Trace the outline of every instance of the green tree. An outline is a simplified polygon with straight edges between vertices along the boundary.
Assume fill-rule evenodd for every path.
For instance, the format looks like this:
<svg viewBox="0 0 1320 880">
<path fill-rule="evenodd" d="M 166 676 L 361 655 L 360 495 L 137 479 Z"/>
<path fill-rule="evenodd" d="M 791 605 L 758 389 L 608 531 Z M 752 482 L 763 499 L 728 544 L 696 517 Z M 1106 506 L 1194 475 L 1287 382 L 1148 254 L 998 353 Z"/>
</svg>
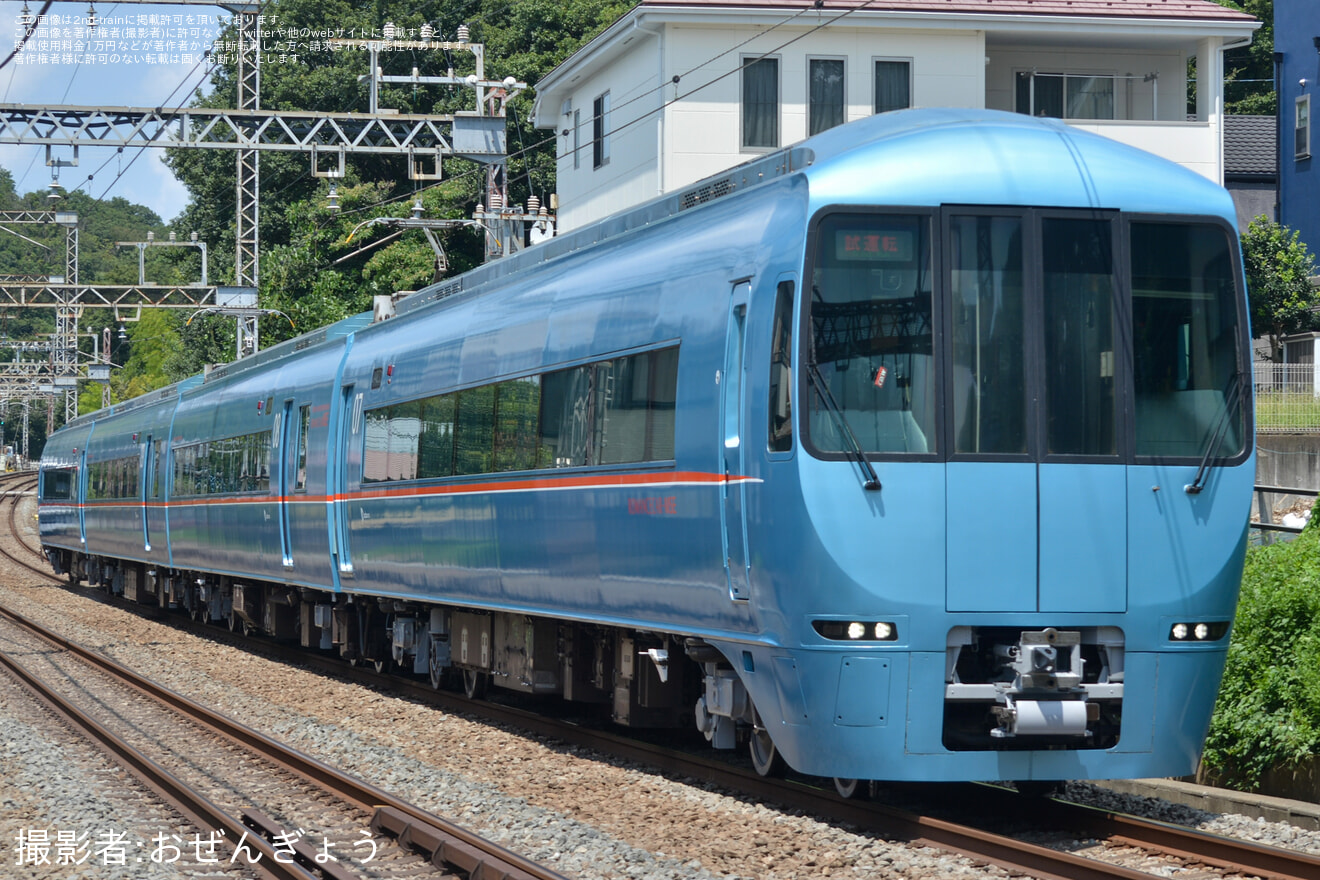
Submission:
<svg viewBox="0 0 1320 880">
<path fill-rule="evenodd" d="M 429 218 L 465 218 L 483 200 L 484 168 L 458 158 L 443 162 L 444 180 L 437 183 L 410 182 L 404 156 L 348 156 L 345 176 L 336 182 L 341 211 L 326 211 L 327 182 L 312 175 L 307 156 L 263 153 L 261 159 L 259 303 L 291 316 L 299 333 L 369 306 L 371 295 L 417 289 L 436 280 L 435 255 L 421 230 L 396 233 L 387 226 L 354 228 L 375 217 L 403 217 L 419 199 Z M 272 0 L 264 12 L 274 27 L 320 30 L 335 28 L 379 29 L 388 21 L 406 36 L 430 24 L 438 39 L 453 40 L 460 24 L 469 26 L 472 41 L 484 43 L 487 79 L 513 78 L 534 84 L 567 56 L 630 8 L 638 0 L 425 0 L 408 4 L 383 0 L 364 8 L 339 0 Z M 263 64 L 260 105 L 267 110 L 367 111 L 369 95 L 360 78 L 366 74 L 369 56 L 364 50 L 305 50 L 296 60 Z M 168 150 L 168 162 L 190 191 L 191 203 L 178 223 L 211 243 L 211 277 L 228 281 L 233 278 L 234 154 L 220 151 Z M 546 203 L 554 189 L 555 141 L 530 123 L 533 97 L 530 88 L 508 101 L 508 188 L 515 205 L 535 193 Z M 379 106 L 407 113 L 444 114 L 474 109 L 472 92 L 464 87 L 385 84 L 380 90 Z M 432 76 L 475 72 L 473 55 L 462 51 L 410 49 L 381 52 L 379 61 L 384 74 Z M 483 238 L 471 229 L 453 229 L 440 234 L 452 275 L 480 262 Z M 230 59 L 212 75 L 211 91 L 193 102 L 206 107 L 235 107 L 236 66 Z M 287 320 L 274 317 L 262 319 L 262 342 L 275 343 L 292 332 Z"/>
<path fill-rule="evenodd" d="M 350 156 L 338 185 L 340 211 L 326 206 L 327 182 L 312 174 L 309 156 L 265 152 L 261 154 L 259 303 L 283 313 L 261 318 L 261 340 L 268 345 L 370 308 L 372 295 L 420 288 L 438 279 L 436 256 L 423 232 L 363 223 L 377 217 L 407 217 L 417 201 L 429 218 L 466 219 L 484 198 L 485 168 L 464 158 L 444 161 L 442 181 L 410 181 L 404 156 Z M 380 29 L 390 21 L 407 37 L 427 23 L 440 40 L 454 40 L 460 23 L 469 26 L 472 41 L 485 44 L 487 79 L 510 77 L 533 84 L 637 2 L 633 0 L 382 0 L 364 6 L 344 0 L 274 0 L 262 8 L 267 29 Z M 126 324 L 127 340 L 118 339 L 120 323 L 111 311 L 88 309 L 80 321 L 83 331 L 112 327 L 112 360 L 117 364 L 110 395 L 115 402 L 160 387 L 234 356 L 234 320 L 217 316 L 144 312 L 141 322 Z M 308 47 L 295 57 L 262 59 L 260 107 L 267 110 L 368 111 L 366 51 Z M 194 232 L 209 245 L 208 277 L 212 283 L 234 283 L 236 161 L 233 151 L 166 150 L 166 161 L 189 190 L 190 203 L 171 226 L 181 238 Z M 80 214 L 80 281 L 92 283 L 134 283 L 138 280 L 137 249 L 115 247 L 115 241 L 143 241 L 151 231 L 160 239 L 170 231 L 152 211 L 119 198 L 100 202 L 74 191 L 60 205 Z M 515 205 L 535 193 L 545 204 L 555 188 L 555 139 L 532 127 L 532 88 L 508 101 L 508 188 Z M 0 234 L 0 273 L 46 275 L 62 273 L 63 230 L 23 230 L 37 245 Z M 382 86 L 378 105 L 404 113 L 443 114 L 474 109 L 472 91 L 463 87 L 390 85 Z M 385 74 L 462 75 L 475 72 L 473 55 L 464 51 L 408 49 L 381 53 L 380 63 Z M 200 253 L 193 248 L 147 248 L 144 253 L 147 282 L 185 284 L 201 280 Z M 469 227 L 440 232 L 450 275 L 467 270 L 482 261 L 483 236 Z M 32 339 L 53 331 L 53 317 L 47 310 L 0 310 L 0 337 Z M 216 67 L 207 92 L 194 95 L 194 106 L 235 108 L 237 68 L 232 56 Z M 0 209 L 47 208 L 47 193 L 16 194 L 12 175 L 0 168 Z M 100 407 L 101 386 L 91 386 L 79 397 L 82 413 Z M 89 337 L 79 342 L 87 355 L 93 347 Z M 237 39 L 232 26 L 220 39 Z M 0 361 L 14 357 L 0 348 Z"/>
<path fill-rule="evenodd" d="M 1271 361 L 1280 362 L 1282 337 L 1309 327 L 1315 310 L 1320 307 L 1320 294 L 1310 279 L 1315 273 L 1314 259 L 1297 233 L 1262 215 L 1251 222 L 1241 237 L 1252 322 L 1255 332 L 1268 334 L 1271 348 Z"/>
</svg>

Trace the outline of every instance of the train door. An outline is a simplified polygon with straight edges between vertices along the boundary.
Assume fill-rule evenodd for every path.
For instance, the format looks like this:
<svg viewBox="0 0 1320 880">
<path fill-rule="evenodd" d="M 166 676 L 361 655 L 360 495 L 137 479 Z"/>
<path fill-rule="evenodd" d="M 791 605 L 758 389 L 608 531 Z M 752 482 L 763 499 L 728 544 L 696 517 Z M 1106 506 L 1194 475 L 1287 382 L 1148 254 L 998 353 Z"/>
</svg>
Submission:
<svg viewBox="0 0 1320 880">
<path fill-rule="evenodd" d="M 152 499 L 152 486 L 154 478 L 153 439 L 152 435 L 148 434 L 141 446 L 139 471 L 141 475 L 140 497 L 143 535 L 144 551 L 151 552 L 151 526 L 149 510 Z"/>
<path fill-rule="evenodd" d="M 945 219 L 943 239 L 948 275 L 945 280 L 948 299 L 945 354 L 949 461 L 946 466 L 946 606 L 949 611 L 1037 611 L 1037 471 L 1032 424 L 1036 407 L 1027 386 L 1039 356 L 1028 316 L 1036 312 L 1025 274 L 1032 250 L 1028 218 L 1018 211 L 960 209 Z"/>
<path fill-rule="evenodd" d="M 352 577 L 353 569 L 349 539 L 350 514 L 347 496 L 350 440 L 357 434 L 361 416 L 361 396 L 356 394 L 353 385 L 347 385 L 342 388 L 339 415 L 340 441 L 338 445 L 339 464 L 333 470 L 331 494 L 334 501 L 333 508 L 336 512 L 333 529 L 334 543 L 332 548 L 339 577 Z"/>
<path fill-rule="evenodd" d="M 1123 358 L 1115 356 L 1124 307 L 1115 285 L 1112 214 L 959 208 L 946 210 L 943 224 L 948 304 L 945 354 L 949 461 L 946 468 L 947 536 L 947 608 L 951 611 L 1123 611 L 1126 607 L 1126 476 L 1119 450 Z"/>
<path fill-rule="evenodd" d="M 84 447 L 79 453 L 79 460 L 77 482 L 75 489 L 75 497 L 80 539 L 80 544 L 86 549 L 85 501 L 87 488 L 87 461 L 86 446 L 90 439 L 90 433 L 84 443 Z"/>
<path fill-rule="evenodd" d="M 291 477 L 297 465 L 297 455 L 298 439 L 296 435 L 298 426 L 293 417 L 294 400 L 285 400 L 278 427 L 279 459 L 279 483 L 278 488 L 280 541 L 283 567 L 287 570 L 293 568 L 294 564 L 292 553 L 289 508 L 294 481 Z"/>
<path fill-rule="evenodd" d="M 145 488 L 147 501 L 145 507 L 146 538 L 149 546 L 152 539 L 161 539 L 167 535 L 167 526 L 166 513 L 163 501 L 166 462 L 164 441 L 149 434 L 146 451 L 149 471 L 145 483 Z"/>
<path fill-rule="evenodd" d="M 1131 358 L 1131 336 L 1119 328 L 1132 327 L 1127 295 L 1119 286 L 1115 252 L 1118 241 L 1115 216 L 1097 213 L 1042 217 L 1040 224 L 1042 271 L 1040 286 L 1043 297 L 1042 441 L 1039 474 L 1040 612 L 1122 612 L 1127 610 L 1127 473 L 1121 444 L 1125 435 L 1123 396 Z"/>
<path fill-rule="evenodd" d="M 722 501 L 721 512 L 722 544 L 726 574 L 730 596 L 737 600 L 749 599 L 749 565 L 745 513 L 745 484 L 740 480 L 732 480 L 745 474 L 745 454 L 743 441 L 744 411 L 744 350 L 747 310 L 751 287 L 750 282 L 742 281 L 734 285 L 730 305 L 726 345 L 725 365 L 721 375 L 720 390 L 720 446 L 724 480 L 721 485 Z"/>
</svg>

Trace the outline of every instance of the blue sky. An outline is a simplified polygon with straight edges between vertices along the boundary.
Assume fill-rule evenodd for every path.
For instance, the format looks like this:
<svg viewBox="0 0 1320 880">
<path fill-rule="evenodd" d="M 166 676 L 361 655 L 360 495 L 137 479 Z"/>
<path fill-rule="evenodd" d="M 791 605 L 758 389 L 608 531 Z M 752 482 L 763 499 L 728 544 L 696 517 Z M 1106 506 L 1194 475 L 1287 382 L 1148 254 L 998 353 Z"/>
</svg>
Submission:
<svg viewBox="0 0 1320 880">
<path fill-rule="evenodd" d="M 54 3 L 49 12 L 61 19 L 38 30 L 25 48 L 25 61 L 14 60 L 0 70 L 0 103 L 47 105 L 166 107 L 187 105 L 197 89 L 207 84 L 206 64 L 196 60 L 219 32 L 218 18 L 227 14 L 218 7 L 117 3 L 95 3 L 100 24 L 89 40 L 84 37 L 87 1 Z M 162 149 L 81 147 L 77 166 L 59 168 L 60 184 L 67 189 L 79 188 L 97 198 L 119 196 L 152 209 L 168 223 L 187 204 L 187 192 L 164 163 Z M 0 166 L 12 172 L 19 194 L 48 189 L 53 171 L 45 165 L 45 146 L 0 145 Z M 24 3 L 0 1 L 0 60 L 12 50 L 20 30 L 18 22 Z M 80 57 L 64 40 L 83 38 L 84 53 Z M 54 158 L 72 160 L 72 148 L 56 147 Z M 34 15 L 43 4 L 41 0 L 28 0 Z M 148 57 L 165 63 L 146 63 Z"/>
</svg>

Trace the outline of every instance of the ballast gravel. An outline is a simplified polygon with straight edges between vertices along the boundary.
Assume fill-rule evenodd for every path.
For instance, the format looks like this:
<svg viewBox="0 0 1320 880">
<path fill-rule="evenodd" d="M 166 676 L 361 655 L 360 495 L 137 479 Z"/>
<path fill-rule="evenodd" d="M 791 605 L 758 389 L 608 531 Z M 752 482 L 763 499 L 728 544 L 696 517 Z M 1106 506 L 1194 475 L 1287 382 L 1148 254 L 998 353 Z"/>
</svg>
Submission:
<svg viewBox="0 0 1320 880">
<path fill-rule="evenodd" d="M 95 747 L 34 704 L 29 693 L 7 676 L 0 675 L 0 832 L 0 876 L 98 880 L 171 880 L 187 877 L 253 877 L 240 866 L 231 866 L 208 846 L 188 850 L 188 842 L 202 839 L 200 832 L 163 804 Z M 189 863 L 185 850 L 197 857 Z M 0 650 L 10 650 L 1 639 Z"/>
<path fill-rule="evenodd" d="M 790 878 L 971 878 L 1011 876 L 1003 871 L 933 849 L 893 842 L 628 765 L 276 663 L 160 625 L 58 588 L 37 585 L 35 577 L 0 566 L 0 602 L 264 733 L 503 844 L 507 848 L 582 880 L 704 878 L 783 880 Z M 61 757 L 72 745 L 47 733 L 51 722 L 0 687 L 0 877 L 13 862 L 19 829 L 56 818 L 86 832 L 130 807 L 114 797 L 123 780 L 81 768 L 78 759 Z M 1068 796 L 1140 814 L 1163 812 L 1163 819 L 1271 844 L 1320 852 L 1320 834 L 1273 823 L 1209 814 L 1074 782 Z M 58 766 L 68 772 L 59 786 L 28 787 Z M 201 865 L 174 865 L 185 876 L 210 876 Z M 121 876 L 55 871 L 31 877 Z M 73 791 L 88 804 L 66 813 L 61 805 L 75 802 Z M 122 876 L 181 876 L 140 872 Z"/>
</svg>

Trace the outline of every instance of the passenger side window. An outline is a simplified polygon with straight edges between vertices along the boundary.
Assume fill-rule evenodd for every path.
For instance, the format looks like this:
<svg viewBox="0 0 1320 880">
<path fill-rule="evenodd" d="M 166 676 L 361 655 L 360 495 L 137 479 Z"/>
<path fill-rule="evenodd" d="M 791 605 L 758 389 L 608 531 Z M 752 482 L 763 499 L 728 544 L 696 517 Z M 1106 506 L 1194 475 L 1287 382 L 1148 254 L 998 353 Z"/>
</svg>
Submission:
<svg viewBox="0 0 1320 880">
<path fill-rule="evenodd" d="M 310 425 L 310 404 L 300 407 L 299 414 L 299 421 L 297 445 L 297 460 L 295 486 L 295 491 L 301 492 L 307 489 L 307 467 L 308 433 Z"/>
<path fill-rule="evenodd" d="M 781 452 L 791 450 L 793 442 L 792 421 L 792 383 L 793 315 L 794 284 L 786 280 L 778 285 L 772 329 L 771 351 L 768 444 L 770 451 Z"/>
</svg>

